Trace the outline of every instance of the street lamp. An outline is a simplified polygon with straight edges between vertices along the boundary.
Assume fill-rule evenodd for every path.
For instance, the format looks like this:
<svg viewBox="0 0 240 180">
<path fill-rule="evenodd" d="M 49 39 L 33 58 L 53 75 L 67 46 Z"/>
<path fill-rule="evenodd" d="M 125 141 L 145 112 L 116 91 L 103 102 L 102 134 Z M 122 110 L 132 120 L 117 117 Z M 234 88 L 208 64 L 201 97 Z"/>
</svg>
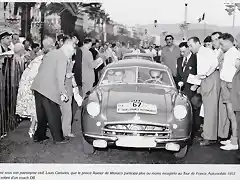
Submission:
<svg viewBox="0 0 240 180">
<path fill-rule="evenodd" d="M 179 26 L 183 33 L 184 38 L 182 39 L 186 40 L 187 38 L 187 31 L 189 27 L 189 24 L 191 23 L 187 23 L 187 10 L 188 4 L 186 0 L 185 3 L 185 10 L 184 17 L 184 21 L 181 25 L 180 23 L 180 26 Z"/>
<path fill-rule="evenodd" d="M 154 20 L 154 26 L 157 27 L 157 20 Z"/>
</svg>

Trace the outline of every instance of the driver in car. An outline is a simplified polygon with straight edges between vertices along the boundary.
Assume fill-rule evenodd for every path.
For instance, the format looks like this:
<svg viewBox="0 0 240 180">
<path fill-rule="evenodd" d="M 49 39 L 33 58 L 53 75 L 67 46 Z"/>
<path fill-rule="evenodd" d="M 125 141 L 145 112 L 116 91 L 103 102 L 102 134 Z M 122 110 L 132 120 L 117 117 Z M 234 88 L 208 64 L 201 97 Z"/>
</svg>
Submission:
<svg viewBox="0 0 240 180">
<path fill-rule="evenodd" d="M 162 84 L 163 83 L 162 78 L 163 78 L 163 74 L 158 70 L 150 70 L 149 72 L 151 79 L 147 82 L 158 83 Z"/>
<path fill-rule="evenodd" d="M 115 73 L 114 78 L 114 82 L 117 83 L 122 83 L 125 81 L 123 80 L 125 75 L 125 71 L 123 70 L 117 70 Z"/>
<path fill-rule="evenodd" d="M 102 84 L 106 84 L 104 85 L 108 84 L 111 84 L 115 82 L 114 77 L 114 71 L 113 70 L 109 70 L 108 72 L 107 70 L 106 79 L 105 78 L 102 82 Z"/>
</svg>

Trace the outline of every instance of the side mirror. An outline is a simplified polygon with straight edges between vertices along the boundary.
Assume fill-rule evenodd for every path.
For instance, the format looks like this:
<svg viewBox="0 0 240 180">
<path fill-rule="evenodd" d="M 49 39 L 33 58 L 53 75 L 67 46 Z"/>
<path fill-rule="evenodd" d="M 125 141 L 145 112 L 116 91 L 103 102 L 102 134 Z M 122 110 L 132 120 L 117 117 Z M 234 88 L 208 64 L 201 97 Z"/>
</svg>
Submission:
<svg viewBox="0 0 240 180">
<path fill-rule="evenodd" d="M 179 90 L 180 92 L 184 84 L 181 80 L 179 83 L 178 81 Z"/>
</svg>

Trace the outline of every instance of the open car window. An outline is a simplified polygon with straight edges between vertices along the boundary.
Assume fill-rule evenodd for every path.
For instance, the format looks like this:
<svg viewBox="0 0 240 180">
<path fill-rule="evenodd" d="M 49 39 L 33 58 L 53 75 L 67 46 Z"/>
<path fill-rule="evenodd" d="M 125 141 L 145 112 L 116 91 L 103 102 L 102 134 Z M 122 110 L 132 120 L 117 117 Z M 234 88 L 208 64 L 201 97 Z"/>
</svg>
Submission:
<svg viewBox="0 0 240 180">
<path fill-rule="evenodd" d="M 121 84 L 152 84 L 156 85 L 173 86 L 172 80 L 167 70 L 158 69 L 145 67 L 122 67 L 120 68 L 110 68 L 105 71 L 100 81 L 100 85 Z"/>
<path fill-rule="evenodd" d="M 124 56 L 123 60 L 124 59 L 139 59 L 148 60 L 152 61 L 152 57 L 148 56 L 134 55 L 127 55 L 129 56 Z"/>
</svg>

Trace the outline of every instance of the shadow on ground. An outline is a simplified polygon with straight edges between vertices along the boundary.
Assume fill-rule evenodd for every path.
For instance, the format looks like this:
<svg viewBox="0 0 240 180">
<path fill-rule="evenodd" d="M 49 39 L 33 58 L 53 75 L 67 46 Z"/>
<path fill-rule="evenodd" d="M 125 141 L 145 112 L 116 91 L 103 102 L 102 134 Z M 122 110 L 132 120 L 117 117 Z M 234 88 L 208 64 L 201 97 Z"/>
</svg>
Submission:
<svg viewBox="0 0 240 180">
<path fill-rule="evenodd" d="M 0 141 L 0 162 L 3 163 L 82 163 L 87 164 L 91 163 L 98 164 L 112 163 L 117 164 L 134 164 L 138 163 L 143 164 L 236 164 L 234 158 L 235 152 L 225 151 L 220 150 L 218 145 L 207 147 L 200 147 L 196 142 L 191 146 L 187 155 L 184 159 L 178 160 L 169 152 L 162 150 L 149 152 L 148 150 L 124 149 L 117 149 L 99 150 L 94 153 L 96 154 L 86 155 L 82 152 L 82 138 L 79 121 L 74 122 L 73 131 L 77 137 L 67 144 L 57 145 L 53 145 L 51 140 L 42 144 L 35 143 L 28 137 L 28 129 L 31 123 L 27 121 L 23 121 L 15 131 L 11 133 L 4 139 Z"/>
</svg>

